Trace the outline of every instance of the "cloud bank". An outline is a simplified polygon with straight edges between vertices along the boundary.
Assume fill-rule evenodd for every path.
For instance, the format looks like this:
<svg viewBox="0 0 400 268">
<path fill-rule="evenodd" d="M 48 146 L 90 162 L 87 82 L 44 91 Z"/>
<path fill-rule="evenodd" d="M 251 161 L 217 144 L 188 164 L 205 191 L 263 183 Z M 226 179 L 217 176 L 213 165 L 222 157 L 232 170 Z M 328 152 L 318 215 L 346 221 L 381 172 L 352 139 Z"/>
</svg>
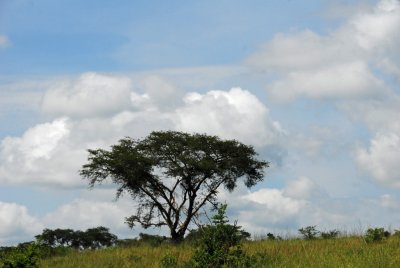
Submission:
<svg viewBox="0 0 400 268">
<path fill-rule="evenodd" d="M 169 97 L 174 95 L 177 90 L 163 79 L 156 77 L 146 77 L 142 83 L 142 91 L 137 90 L 129 77 L 106 75 L 95 73 L 86 73 L 75 79 L 53 83 L 43 96 L 41 111 L 45 117 L 55 118 L 48 122 L 42 123 L 28 129 L 21 137 L 6 137 L 0 143 L 0 184 L 11 184 L 62 187 L 81 187 L 86 184 L 78 177 L 78 170 L 86 162 L 87 148 L 106 148 L 126 136 L 142 138 L 154 130 L 175 130 L 205 133 L 220 136 L 227 139 L 235 139 L 260 147 L 271 144 L 277 144 L 284 131 L 277 121 L 272 120 L 267 107 L 250 92 L 240 88 L 233 88 L 227 91 L 215 90 L 203 94 L 191 92 L 183 96 L 181 101 L 175 102 L 176 106 L 166 107 Z M 155 88 L 161 89 L 157 94 Z M 165 94 L 167 101 L 162 100 Z"/>
</svg>

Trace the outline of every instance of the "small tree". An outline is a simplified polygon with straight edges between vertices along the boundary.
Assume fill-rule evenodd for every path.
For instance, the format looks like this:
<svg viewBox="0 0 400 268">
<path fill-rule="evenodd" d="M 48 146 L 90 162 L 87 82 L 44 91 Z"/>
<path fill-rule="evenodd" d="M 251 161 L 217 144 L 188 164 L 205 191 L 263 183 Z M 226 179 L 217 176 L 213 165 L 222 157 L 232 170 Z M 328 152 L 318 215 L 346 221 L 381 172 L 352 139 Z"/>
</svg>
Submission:
<svg viewBox="0 0 400 268">
<path fill-rule="evenodd" d="M 190 263 L 195 267 L 251 267 L 254 261 L 251 257 L 247 256 L 242 249 L 240 243 L 243 240 L 241 227 L 235 224 L 233 225 L 228 224 L 229 221 L 225 214 L 227 206 L 226 204 L 219 206 L 217 212 L 212 219 L 213 223 L 209 228 L 205 229 L 205 233 L 202 237 L 200 247 L 195 252 Z"/>
<path fill-rule="evenodd" d="M 269 166 L 267 162 L 256 159 L 257 154 L 252 146 L 245 145 L 235 140 L 222 140 L 217 137 L 200 134 L 190 134 L 172 131 L 160 132 L 152 132 L 146 139 L 136 140 L 129 138 L 122 139 L 108 151 L 103 149 L 89 150 L 88 164 L 84 164 L 80 174 L 89 181 L 89 185 L 93 187 L 107 179 L 118 185 L 117 198 L 124 192 L 128 193 L 137 202 L 138 206 L 135 214 L 125 220 L 131 228 L 137 223 L 141 224 L 143 228 L 167 226 L 174 241 L 181 241 L 194 217 L 198 216 L 201 209 L 208 203 L 216 206 L 216 197 L 221 186 L 232 192 L 236 188 L 238 179 L 243 178 L 246 186 L 251 187 L 263 179 L 263 169 Z"/>
<path fill-rule="evenodd" d="M 306 239 L 309 240 L 314 239 L 316 238 L 319 232 L 320 231 L 316 230 L 316 226 L 308 226 L 303 228 L 302 228 L 298 230 L 303 236 L 305 240 Z"/>
</svg>

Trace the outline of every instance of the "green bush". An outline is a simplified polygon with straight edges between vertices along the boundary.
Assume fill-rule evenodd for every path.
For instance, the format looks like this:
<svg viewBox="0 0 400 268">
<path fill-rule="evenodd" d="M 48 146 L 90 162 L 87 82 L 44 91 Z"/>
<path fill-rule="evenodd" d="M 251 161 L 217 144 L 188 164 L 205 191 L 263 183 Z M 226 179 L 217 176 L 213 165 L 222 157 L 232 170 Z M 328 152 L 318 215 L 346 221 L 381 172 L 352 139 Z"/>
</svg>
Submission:
<svg viewBox="0 0 400 268">
<path fill-rule="evenodd" d="M 271 233 L 267 233 L 267 239 L 270 240 L 276 240 L 276 239 L 275 235 Z"/>
<path fill-rule="evenodd" d="M 316 239 L 318 234 L 319 234 L 319 231 L 316 230 L 316 226 L 306 226 L 308 227 L 301 228 L 298 230 L 303 237 L 304 239 L 309 240 Z"/>
<path fill-rule="evenodd" d="M 367 243 L 378 242 L 383 241 L 384 240 L 390 236 L 390 232 L 384 230 L 384 228 L 369 228 L 366 232 L 365 236 L 365 240 Z"/>
<path fill-rule="evenodd" d="M 254 258 L 246 255 L 242 249 L 240 242 L 242 241 L 241 228 L 240 226 L 228 224 L 228 220 L 225 214 L 227 206 L 226 204 L 224 205 L 220 205 L 217 211 L 217 214 L 213 216 L 212 221 L 213 223 L 211 227 L 206 229 L 201 241 L 200 245 L 196 250 L 188 266 L 205 268 L 204 267 L 249 267 L 254 266 Z"/>
<path fill-rule="evenodd" d="M 333 239 L 337 237 L 340 233 L 338 230 L 330 230 L 332 231 L 325 232 L 321 232 L 320 235 L 322 239 Z"/>
<path fill-rule="evenodd" d="M 40 246 L 35 243 L 27 243 L 19 245 L 18 247 L 10 248 L 7 252 L 2 254 L 1 259 L 2 264 L 1 268 L 37 268 L 40 255 Z"/>
</svg>

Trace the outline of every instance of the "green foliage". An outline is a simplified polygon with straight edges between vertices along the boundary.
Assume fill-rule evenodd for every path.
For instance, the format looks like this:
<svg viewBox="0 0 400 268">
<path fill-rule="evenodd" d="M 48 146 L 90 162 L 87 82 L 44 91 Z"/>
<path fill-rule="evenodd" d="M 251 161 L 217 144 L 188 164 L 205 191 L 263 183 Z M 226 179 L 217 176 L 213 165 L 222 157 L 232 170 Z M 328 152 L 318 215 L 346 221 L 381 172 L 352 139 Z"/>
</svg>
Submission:
<svg viewBox="0 0 400 268">
<path fill-rule="evenodd" d="M 335 229 L 327 232 L 321 232 L 320 235 L 322 239 L 332 239 L 337 238 L 340 233 L 338 230 Z"/>
<path fill-rule="evenodd" d="M 191 260 L 191 265 L 195 267 L 250 267 L 254 264 L 254 260 L 245 254 L 240 243 L 242 239 L 240 227 L 235 225 L 228 224 L 228 220 L 225 214 L 227 206 L 226 204 L 218 207 L 217 214 L 213 216 L 212 220 L 213 222 L 212 228 L 207 228 L 202 238 L 200 246 L 195 252 Z"/>
<path fill-rule="evenodd" d="M 316 239 L 319 232 L 320 231 L 316 230 L 316 226 L 306 226 L 308 227 L 301 228 L 298 230 L 303 237 L 304 239 L 309 240 Z"/>
<path fill-rule="evenodd" d="M 271 240 L 275 240 L 277 238 L 273 235 L 275 234 L 269 233 L 267 233 L 267 239 Z"/>
<path fill-rule="evenodd" d="M 25 243 L 21 244 L 17 247 L 10 248 L 7 252 L 0 255 L 0 260 L 2 264 L 1 268 L 37 268 L 40 255 L 40 246 L 35 243 Z"/>
<path fill-rule="evenodd" d="M 215 136 L 210 136 L 203 134 L 193 134 L 171 131 L 152 132 L 147 138 L 140 140 L 136 140 L 129 138 L 122 139 L 108 151 L 103 149 L 89 150 L 88 163 L 84 165 L 80 172 L 81 176 L 87 179 L 91 188 L 107 179 L 118 185 L 117 192 L 117 198 L 124 192 L 128 193 L 138 204 L 136 214 L 126 218 L 126 222 L 132 229 L 138 222 L 143 228 L 166 226 L 170 229 L 171 238 L 177 242 L 182 241 L 192 219 L 198 215 L 205 204 L 210 203 L 216 205 L 216 197 L 221 186 L 231 191 L 235 189 L 239 179 L 244 179 L 245 186 L 250 187 L 263 180 L 265 169 L 270 163 L 256 159 L 257 154 L 252 146 L 245 145 L 235 140 L 222 140 Z"/>
<path fill-rule="evenodd" d="M 369 228 L 366 232 L 365 237 L 365 241 L 368 243 L 376 242 L 380 242 L 386 239 L 390 236 L 390 232 L 384 230 L 384 228 Z"/>
<path fill-rule="evenodd" d="M 71 247 L 77 249 L 96 249 L 111 246 L 115 244 L 117 240 L 117 236 L 113 234 L 109 233 L 109 229 L 105 227 L 100 226 L 95 228 L 90 228 L 85 231 L 74 231 L 70 229 L 57 229 L 53 230 L 49 229 L 44 229 L 42 234 L 35 236 L 35 237 L 40 245 L 47 246 L 52 248 L 63 247 Z"/>
<path fill-rule="evenodd" d="M 194 243 L 196 243 L 202 240 L 205 234 L 206 234 L 211 231 L 208 229 L 216 228 L 216 226 L 211 225 L 207 225 L 201 227 L 197 229 L 191 230 L 187 236 L 185 238 L 185 242 Z M 239 229 L 238 232 L 238 237 L 239 235 L 241 241 L 245 241 L 250 239 L 251 238 L 251 234 L 245 230 Z M 237 226 L 231 225 L 231 228 L 236 228 L 241 227 Z"/>
</svg>

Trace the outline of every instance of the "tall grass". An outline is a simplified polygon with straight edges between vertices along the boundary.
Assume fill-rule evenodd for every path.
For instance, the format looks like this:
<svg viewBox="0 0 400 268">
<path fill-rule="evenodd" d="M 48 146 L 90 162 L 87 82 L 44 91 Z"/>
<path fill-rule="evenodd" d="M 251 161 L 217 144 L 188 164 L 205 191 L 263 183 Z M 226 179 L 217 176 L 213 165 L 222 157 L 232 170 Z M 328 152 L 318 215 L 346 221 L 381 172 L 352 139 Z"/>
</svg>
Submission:
<svg viewBox="0 0 400 268">
<path fill-rule="evenodd" d="M 400 238 L 396 237 L 391 237 L 383 242 L 375 243 L 366 243 L 363 237 L 357 237 L 344 237 L 332 239 L 300 240 L 302 239 L 279 240 L 250 241 L 244 243 L 243 248 L 248 254 L 258 256 L 258 266 L 261 267 L 400 267 Z M 40 267 L 66 267 L 110 267 L 160 267 L 161 260 L 165 255 L 175 256 L 180 264 L 189 260 L 195 248 L 188 244 L 175 245 L 165 244 L 158 246 L 145 245 L 126 247 L 117 247 L 94 251 L 79 252 L 75 251 L 65 256 L 45 259 L 40 262 Z"/>
</svg>

